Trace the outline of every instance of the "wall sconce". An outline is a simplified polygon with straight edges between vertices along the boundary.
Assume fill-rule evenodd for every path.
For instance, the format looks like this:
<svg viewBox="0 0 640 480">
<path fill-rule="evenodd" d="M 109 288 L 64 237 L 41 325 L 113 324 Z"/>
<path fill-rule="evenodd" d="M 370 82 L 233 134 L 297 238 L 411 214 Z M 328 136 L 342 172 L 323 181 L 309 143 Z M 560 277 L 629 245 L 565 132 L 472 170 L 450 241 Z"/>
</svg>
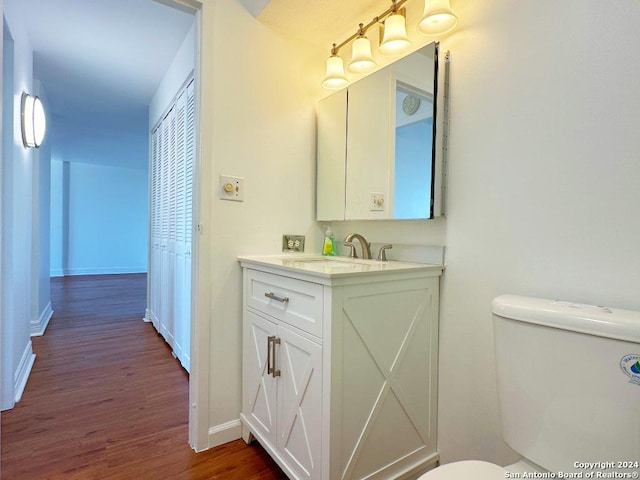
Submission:
<svg viewBox="0 0 640 480">
<path fill-rule="evenodd" d="M 32 147 L 37 148 L 42 144 L 46 131 L 46 118 L 43 105 L 38 97 L 23 93 L 21 105 L 22 125 L 22 133 L 23 143 L 25 147 Z"/>
<path fill-rule="evenodd" d="M 345 73 L 343 59 L 337 54 L 341 48 L 353 41 L 352 50 L 352 58 L 348 65 L 348 70 L 353 73 L 360 74 L 367 73 L 375 69 L 377 65 L 371 51 L 371 44 L 366 35 L 367 30 L 376 24 L 380 24 L 380 42 L 379 49 L 381 53 L 387 56 L 396 56 L 407 52 L 411 46 L 406 29 L 406 10 L 401 6 L 409 0 L 392 0 L 392 6 L 365 25 L 360 22 L 358 31 L 339 44 L 333 44 L 330 56 L 327 61 L 326 74 L 321 86 L 327 89 L 338 90 L 348 85 L 349 81 Z M 424 34 L 434 36 L 445 34 L 454 29 L 457 24 L 457 18 L 451 9 L 449 0 L 425 0 L 424 14 L 417 26 L 418 31 Z"/>
</svg>

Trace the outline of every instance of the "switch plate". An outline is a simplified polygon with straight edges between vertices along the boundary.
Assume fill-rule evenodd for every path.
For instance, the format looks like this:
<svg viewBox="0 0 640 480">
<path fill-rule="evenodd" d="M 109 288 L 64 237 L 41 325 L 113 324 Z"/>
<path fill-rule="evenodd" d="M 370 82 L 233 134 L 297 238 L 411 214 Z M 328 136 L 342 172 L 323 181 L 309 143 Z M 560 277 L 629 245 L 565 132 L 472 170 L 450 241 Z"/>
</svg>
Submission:
<svg viewBox="0 0 640 480">
<path fill-rule="evenodd" d="M 385 193 L 373 192 L 370 195 L 370 211 L 385 211 L 386 204 Z"/>
<path fill-rule="evenodd" d="M 220 175 L 219 195 L 221 199 L 241 202 L 244 201 L 244 177 L 239 177 L 224 175 Z"/>
<path fill-rule="evenodd" d="M 285 234 L 282 238 L 282 252 L 304 252 L 305 236 L 301 235 L 293 235 Z"/>
</svg>

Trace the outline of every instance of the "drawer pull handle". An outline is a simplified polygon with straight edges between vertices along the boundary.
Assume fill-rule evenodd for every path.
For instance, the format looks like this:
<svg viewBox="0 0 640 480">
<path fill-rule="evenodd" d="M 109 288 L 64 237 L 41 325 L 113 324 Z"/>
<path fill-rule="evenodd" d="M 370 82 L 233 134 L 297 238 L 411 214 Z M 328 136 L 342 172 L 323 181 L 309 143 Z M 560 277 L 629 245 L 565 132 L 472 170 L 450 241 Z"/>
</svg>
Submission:
<svg viewBox="0 0 640 480">
<path fill-rule="evenodd" d="M 274 378 L 281 375 L 281 370 L 274 368 L 277 362 L 276 355 L 276 345 L 280 345 L 281 341 L 280 337 L 272 336 L 268 336 L 267 339 L 268 348 L 267 355 L 267 374 L 271 374 Z"/>
<path fill-rule="evenodd" d="M 273 377 L 279 377 L 281 374 L 281 370 L 276 368 L 277 363 L 276 352 L 277 352 L 276 345 L 280 345 L 281 341 L 280 337 L 275 337 L 272 342 L 273 348 Z"/>
<path fill-rule="evenodd" d="M 272 363 L 272 345 L 273 341 L 275 338 L 275 336 L 268 336 L 267 339 L 267 374 L 272 374 L 274 369 Z"/>
<path fill-rule="evenodd" d="M 272 292 L 267 292 L 263 295 L 266 297 L 281 303 L 285 303 L 289 302 L 289 298 L 287 297 L 280 297 L 276 295 Z"/>
</svg>

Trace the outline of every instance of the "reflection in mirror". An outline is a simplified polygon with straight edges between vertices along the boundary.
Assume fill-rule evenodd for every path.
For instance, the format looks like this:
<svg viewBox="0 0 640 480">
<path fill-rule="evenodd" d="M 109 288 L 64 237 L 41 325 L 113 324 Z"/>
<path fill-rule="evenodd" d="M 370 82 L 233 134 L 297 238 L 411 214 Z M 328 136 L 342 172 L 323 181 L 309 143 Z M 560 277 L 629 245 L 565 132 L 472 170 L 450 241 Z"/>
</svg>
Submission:
<svg viewBox="0 0 640 480">
<path fill-rule="evenodd" d="M 433 94 L 401 82 L 397 82 L 396 87 L 395 156 L 393 218 L 400 219 L 427 218 L 431 217 L 432 163 L 433 103 Z"/>
</svg>

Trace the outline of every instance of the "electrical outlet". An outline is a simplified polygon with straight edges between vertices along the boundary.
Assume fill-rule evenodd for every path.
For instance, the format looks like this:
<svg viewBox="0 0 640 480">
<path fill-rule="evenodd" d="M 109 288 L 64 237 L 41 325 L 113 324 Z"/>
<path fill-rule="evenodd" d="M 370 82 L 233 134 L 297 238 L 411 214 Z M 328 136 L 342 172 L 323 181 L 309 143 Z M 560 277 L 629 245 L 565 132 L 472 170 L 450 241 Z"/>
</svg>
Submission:
<svg viewBox="0 0 640 480">
<path fill-rule="evenodd" d="M 220 181 L 219 194 L 221 199 L 243 202 L 244 198 L 244 178 L 225 175 L 220 175 Z"/>
<path fill-rule="evenodd" d="M 370 197 L 370 211 L 385 211 L 385 197 L 384 193 L 371 192 Z"/>
<path fill-rule="evenodd" d="M 293 235 L 285 234 L 282 238 L 282 252 L 304 252 L 305 236 L 299 235 Z"/>
</svg>

